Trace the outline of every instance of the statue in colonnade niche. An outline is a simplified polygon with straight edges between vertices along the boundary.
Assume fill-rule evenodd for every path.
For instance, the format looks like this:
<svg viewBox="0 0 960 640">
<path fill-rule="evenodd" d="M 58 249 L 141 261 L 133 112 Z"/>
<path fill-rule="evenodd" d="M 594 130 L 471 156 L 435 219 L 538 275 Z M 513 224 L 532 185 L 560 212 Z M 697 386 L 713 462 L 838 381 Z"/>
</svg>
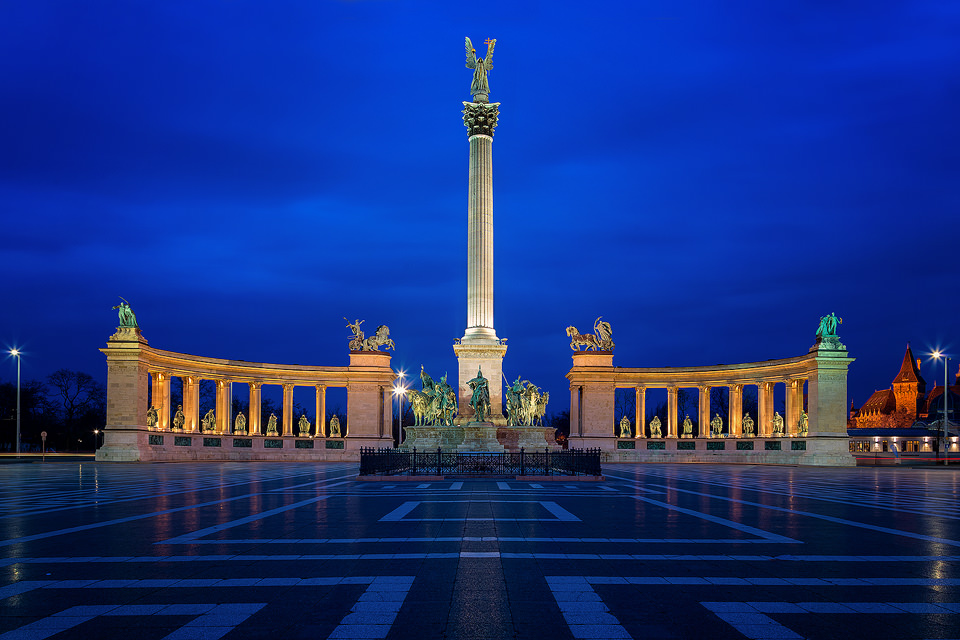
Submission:
<svg viewBox="0 0 960 640">
<path fill-rule="evenodd" d="M 216 417 L 214 409 L 210 409 L 201 420 L 202 432 L 211 432 L 215 430 L 216 426 Z"/>
<path fill-rule="evenodd" d="M 470 404 L 475 414 L 473 422 L 484 422 L 490 410 L 490 403 L 489 388 L 487 379 L 483 377 L 481 368 L 478 366 L 478 373 L 476 377 L 467 382 L 468 386 L 472 389 L 472 394 Z"/>
<path fill-rule="evenodd" d="M 575 351 L 580 351 L 580 346 L 584 346 L 589 350 L 612 351 L 615 345 L 612 339 L 612 330 L 611 325 L 607 322 L 602 320 L 602 316 L 595 321 L 594 328 L 595 334 L 580 334 L 578 330 L 575 326 L 568 326 L 566 330 L 567 335 L 571 338 L 571 349 Z"/>
<path fill-rule="evenodd" d="M 299 429 L 299 434 L 302 438 L 310 435 L 310 423 L 305 414 L 302 414 L 300 419 L 298 423 Z"/>
<path fill-rule="evenodd" d="M 682 432 L 681 437 L 686 438 L 693 438 L 693 428 L 692 421 L 687 414 L 682 424 Z"/>
<path fill-rule="evenodd" d="M 631 438 L 631 422 L 627 416 L 623 415 L 619 424 L 620 428 L 619 438 Z"/>
<path fill-rule="evenodd" d="M 173 421 L 173 431 L 178 432 L 182 432 L 185 422 L 185 416 L 182 410 L 182 405 L 178 405 Z"/>
<path fill-rule="evenodd" d="M 246 429 L 247 421 L 245 416 L 242 412 L 237 414 L 234 425 L 234 434 L 246 435 L 247 430 Z"/>
<path fill-rule="evenodd" d="M 274 436 L 278 435 L 277 426 L 277 416 L 273 413 L 271 413 L 268 419 L 266 435 L 270 436 Z"/>
<path fill-rule="evenodd" d="M 118 311 L 119 321 L 119 327 L 124 327 L 139 328 L 135 315 L 129 303 L 124 298 L 120 297 L 122 302 L 118 305 L 111 308 Z"/>
<path fill-rule="evenodd" d="M 335 413 L 331 419 L 329 425 L 329 437 L 334 437 L 338 438 L 341 437 L 341 429 L 340 422 L 338 417 Z"/>
<path fill-rule="evenodd" d="M 658 416 L 654 416 L 653 420 L 650 423 L 651 438 L 662 438 L 662 424 Z"/>
<path fill-rule="evenodd" d="M 806 436 L 808 433 L 808 416 L 806 412 L 801 411 L 800 417 L 797 424 L 799 436 Z"/>
<path fill-rule="evenodd" d="M 772 420 L 773 426 L 773 436 L 784 436 L 784 422 L 783 417 L 778 413 L 780 412 L 776 412 Z"/>
<path fill-rule="evenodd" d="M 743 419 L 742 423 L 743 429 L 743 435 L 747 437 L 754 437 L 754 420 L 751 418 L 749 413 L 745 413 Z"/>
<path fill-rule="evenodd" d="M 158 411 L 155 406 L 150 406 L 147 412 L 147 423 L 148 429 L 153 429 L 157 427 L 159 422 Z"/>
<path fill-rule="evenodd" d="M 722 419 L 719 415 L 719 413 L 716 413 L 710 424 L 711 426 L 711 435 L 714 437 L 723 437 L 722 429 L 723 427 L 723 423 Z"/>
</svg>

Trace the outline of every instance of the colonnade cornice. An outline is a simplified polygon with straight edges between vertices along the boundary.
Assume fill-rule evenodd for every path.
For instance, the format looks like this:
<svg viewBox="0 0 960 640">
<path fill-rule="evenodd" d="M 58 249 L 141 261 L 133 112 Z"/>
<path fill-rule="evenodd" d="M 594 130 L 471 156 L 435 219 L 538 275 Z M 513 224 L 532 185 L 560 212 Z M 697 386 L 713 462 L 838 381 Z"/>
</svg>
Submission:
<svg viewBox="0 0 960 640">
<path fill-rule="evenodd" d="M 173 352 L 142 346 L 140 350 L 140 360 L 149 370 L 183 378 L 188 377 L 209 380 L 221 380 L 242 383 L 257 383 L 271 385 L 279 385 L 345 387 L 350 383 L 391 384 L 395 374 L 388 368 L 363 366 L 359 367 L 338 367 L 261 363 L 213 358 Z"/>
<path fill-rule="evenodd" d="M 693 388 L 703 386 L 753 385 L 767 383 L 787 383 L 792 380 L 804 380 L 816 373 L 819 364 L 815 353 L 775 360 L 734 364 L 725 364 L 691 367 L 605 367 L 601 366 L 573 367 L 566 376 L 572 384 L 591 383 L 614 383 L 617 388 L 633 388 L 637 387 L 656 388 Z"/>
</svg>

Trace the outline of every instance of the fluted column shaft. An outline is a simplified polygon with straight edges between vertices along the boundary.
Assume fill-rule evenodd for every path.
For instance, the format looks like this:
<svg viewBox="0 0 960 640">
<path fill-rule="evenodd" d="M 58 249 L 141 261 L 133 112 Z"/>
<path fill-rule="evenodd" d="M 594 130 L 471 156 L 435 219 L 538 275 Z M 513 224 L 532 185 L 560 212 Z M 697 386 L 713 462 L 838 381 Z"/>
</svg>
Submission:
<svg viewBox="0 0 960 640">
<path fill-rule="evenodd" d="M 492 137 L 487 135 L 474 135 L 469 138 L 470 152 L 468 203 L 468 252 L 467 329 L 464 337 L 496 338 L 493 313 L 493 200 L 492 177 Z"/>
</svg>

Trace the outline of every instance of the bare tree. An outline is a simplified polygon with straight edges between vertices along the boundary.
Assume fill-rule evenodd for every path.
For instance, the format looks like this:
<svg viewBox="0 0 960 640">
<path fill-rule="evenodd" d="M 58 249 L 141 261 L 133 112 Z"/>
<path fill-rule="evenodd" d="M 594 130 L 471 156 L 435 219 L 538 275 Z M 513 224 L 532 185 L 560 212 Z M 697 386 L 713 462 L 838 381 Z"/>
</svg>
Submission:
<svg viewBox="0 0 960 640">
<path fill-rule="evenodd" d="M 101 429 L 105 426 L 106 392 L 104 386 L 85 373 L 65 369 L 61 369 L 48 376 L 48 383 L 51 390 L 52 402 L 63 426 L 64 435 L 71 444 L 79 437 L 86 435 L 94 429 Z"/>
</svg>

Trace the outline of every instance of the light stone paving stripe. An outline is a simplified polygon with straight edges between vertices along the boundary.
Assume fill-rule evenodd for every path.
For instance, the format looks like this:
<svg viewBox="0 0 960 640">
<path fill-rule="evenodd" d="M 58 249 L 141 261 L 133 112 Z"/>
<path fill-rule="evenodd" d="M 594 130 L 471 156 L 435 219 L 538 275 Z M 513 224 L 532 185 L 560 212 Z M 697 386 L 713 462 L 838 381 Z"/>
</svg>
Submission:
<svg viewBox="0 0 960 640">
<path fill-rule="evenodd" d="M 430 483 L 421 483 L 423 484 L 418 484 L 416 488 L 419 489 L 429 488 L 430 487 Z"/>
<path fill-rule="evenodd" d="M 702 519 L 713 523 L 722 525 L 762 538 L 767 542 L 797 543 L 802 544 L 802 541 L 797 540 L 769 532 L 733 521 L 690 509 L 684 508 L 668 503 L 641 496 L 630 496 L 637 500 L 665 508 L 674 511 Z"/>
<path fill-rule="evenodd" d="M 379 522 L 392 521 L 398 521 L 415 509 L 420 503 L 419 501 L 409 501 L 404 503 L 386 515 L 380 518 Z"/>
<path fill-rule="evenodd" d="M 98 528 L 154 517 L 167 514 L 185 511 L 261 495 L 257 493 L 253 493 L 240 496 L 154 512 L 72 527 L 53 531 L 0 541 L 0 548 L 16 544 L 58 536 Z"/>
<path fill-rule="evenodd" d="M 497 482 L 498 489 L 501 490 L 511 490 L 511 487 L 505 482 Z"/>
<path fill-rule="evenodd" d="M 960 546 L 960 541 L 921 534 L 849 520 L 812 512 L 780 507 L 749 501 L 737 499 L 684 489 L 670 488 L 674 491 L 696 495 L 729 502 L 748 505 L 770 510 L 800 515 L 814 518 L 854 527 L 931 542 L 955 546 Z M 648 501 L 648 499 L 634 496 L 638 499 Z"/>
<path fill-rule="evenodd" d="M 461 490 L 463 486 L 463 482 L 454 482 L 449 488 L 449 490 Z"/>
<path fill-rule="evenodd" d="M 367 589 L 357 602 L 330 635 L 329 639 L 385 638 L 390 630 L 415 578 L 414 576 L 384 576 L 374 578 Z"/>
<path fill-rule="evenodd" d="M 541 489 L 544 487 L 540 484 L 534 483 L 530 483 L 529 487 L 536 489 Z"/>
<path fill-rule="evenodd" d="M 156 542 L 153 544 L 180 544 L 186 542 L 192 542 L 197 538 L 203 537 L 217 532 L 252 522 L 303 506 L 327 500 L 331 495 L 322 495 L 254 514 L 228 522 L 198 530 L 163 541 Z M 331 488 L 348 482 L 341 482 L 330 485 L 325 488 Z"/>
<path fill-rule="evenodd" d="M 932 603 L 830 602 L 701 602 L 700 604 L 733 627 L 737 631 L 752 640 L 784 639 L 789 640 L 802 639 L 802 636 L 771 618 L 767 614 L 787 613 L 794 614 L 810 613 L 819 615 L 844 613 L 889 614 L 921 613 L 950 614 L 960 614 L 960 603 Z"/>
<path fill-rule="evenodd" d="M 198 615 L 192 620 L 166 636 L 163 640 L 216 640 L 230 632 L 252 615 L 264 607 L 267 603 L 223 603 L 219 604 L 95 605 L 76 606 L 2 634 L 0 640 L 41 640 L 75 627 L 102 615 L 158 616 L 167 615 Z"/>
<path fill-rule="evenodd" d="M 631 639 L 630 635 L 615 616 L 611 614 L 608 608 L 583 576 L 553 576 L 545 578 L 552 592 L 573 636 L 579 639 L 595 639 L 602 638 Z"/>
</svg>

